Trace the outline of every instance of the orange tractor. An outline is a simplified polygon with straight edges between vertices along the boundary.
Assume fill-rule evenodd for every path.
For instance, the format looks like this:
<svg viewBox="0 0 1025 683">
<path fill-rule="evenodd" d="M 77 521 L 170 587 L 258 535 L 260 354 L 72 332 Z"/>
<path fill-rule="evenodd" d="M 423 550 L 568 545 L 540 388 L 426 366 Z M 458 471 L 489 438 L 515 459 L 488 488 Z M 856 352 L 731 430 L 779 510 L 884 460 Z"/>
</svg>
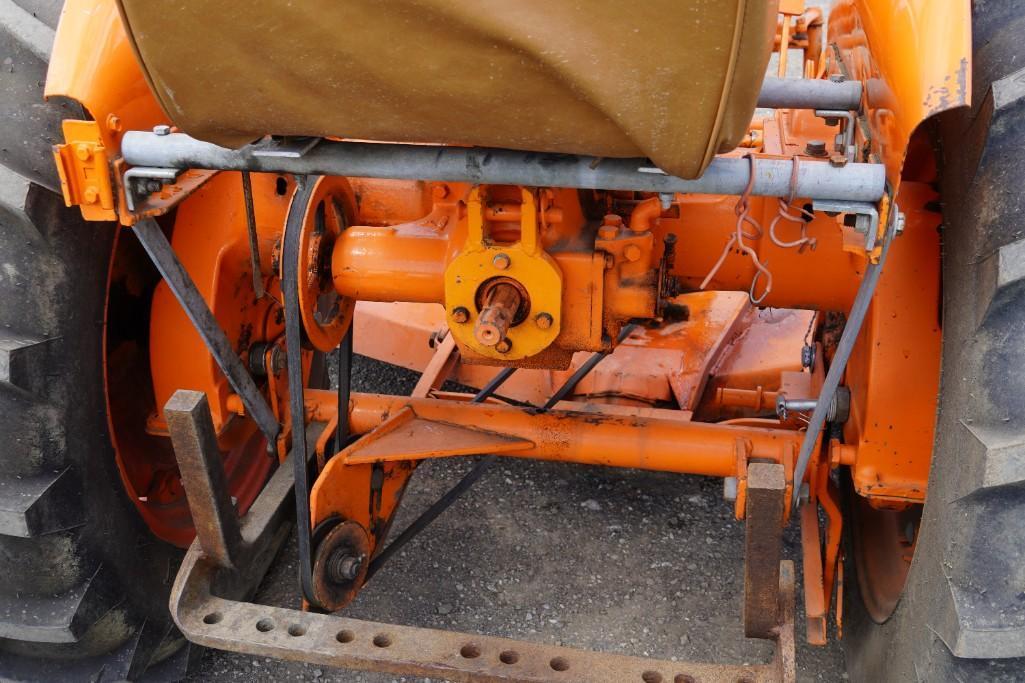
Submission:
<svg viewBox="0 0 1025 683">
<path fill-rule="evenodd" d="M 851 677 L 864 681 L 1025 679 L 1025 244 L 1022 240 L 1025 4 L 1016 0 L 840 0 L 827 14 L 798 0 L 523 2 L 447 0 L 262 2 L 117 0 L 0 0 L 0 515 L 0 677 L 134 680 L 178 657 L 184 643 L 336 666 L 467 681 L 795 681 L 795 638 L 818 644 L 841 632 Z M 725 501 L 745 525 L 744 634 L 776 643 L 773 662 L 740 665 L 655 660 L 347 618 L 343 610 L 385 562 L 500 458 L 522 458 L 722 477 Z M 391 529 L 406 486 L 423 459 L 480 455 L 464 479 L 407 529 Z M 302 612 L 248 603 L 287 534 L 296 535 Z M 350 383 L 353 351 L 422 372 L 410 397 L 354 392 Z M 781 544 L 785 527 L 799 524 L 803 563 L 799 582 Z M 795 584 L 804 613 L 795 635 Z M 452 379 L 473 393 L 441 390 Z"/>
</svg>

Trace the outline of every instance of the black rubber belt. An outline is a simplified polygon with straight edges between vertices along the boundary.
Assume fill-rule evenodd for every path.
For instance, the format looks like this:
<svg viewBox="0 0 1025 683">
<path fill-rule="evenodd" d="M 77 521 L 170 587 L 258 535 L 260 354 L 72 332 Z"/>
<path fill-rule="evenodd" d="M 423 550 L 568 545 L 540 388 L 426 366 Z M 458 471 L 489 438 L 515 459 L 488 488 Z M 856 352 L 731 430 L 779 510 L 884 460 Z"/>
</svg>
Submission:
<svg viewBox="0 0 1025 683">
<path fill-rule="evenodd" d="M 288 212 L 282 246 L 282 290 L 284 302 L 287 371 L 292 429 L 292 454 L 297 521 L 297 540 L 299 556 L 300 583 L 303 595 L 308 602 L 315 604 L 312 582 L 312 557 L 309 468 L 305 424 L 304 385 L 302 355 L 302 327 L 298 288 L 299 254 L 304 217 L 318 177 L 296 176 L 297 188 Z"/>
</svg>

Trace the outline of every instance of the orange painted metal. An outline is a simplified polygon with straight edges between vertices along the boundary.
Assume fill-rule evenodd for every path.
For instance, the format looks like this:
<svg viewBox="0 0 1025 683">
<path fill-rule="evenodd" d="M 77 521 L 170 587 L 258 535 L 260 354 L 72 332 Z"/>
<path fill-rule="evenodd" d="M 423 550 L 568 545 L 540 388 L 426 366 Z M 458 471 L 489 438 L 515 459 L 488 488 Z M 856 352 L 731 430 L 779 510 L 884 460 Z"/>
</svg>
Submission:
<svg viewBox="0 0 1025 683">
<path fill-rule="evenodd" d="M 830 9 L 827 43 L 836 45 L 847 76 L 867 84 L 864 101 L 867 124 L 872 133 L 871 150 L 886 164 L 889 180 L 895 189 L 899 186 L 902 169 L 913 133 L 923 121 L 943 111 L 971 103 L 971 12 L 969 0 L 952 0 L 941 5 L 929 0 L 843 0 Z"/>
<path fill-rule="evenodd" d="M 447 422 L 420 418 L 411 407 L 405 407 L 389 417 L 358 441 L 336 454 L 347 466 L 387 462 L 482 454 L 508 454 L 533 448 L 534 444 L 531 440 L 506 435 L 500 432 L 478 426 L 455 425 Z"/>
<path fill-rule="evenodd" d="M 938 395 L 941 340 L 940 311 L 940 248 L 938 230 L 942 217 L 934 207 L 938 197 L 928 183 L 903 182 L 897 199 L 907 217 L 904 234 L 894 241 L 863 330 L 851 356 L 845 378 L 851 392 L 851 417 L 844 427 L 845 443 L 858 447 L 852 471 L 856 491 L 880 500 L 920 502 L 924 500 L 935 427 L 935 402 Z"/>
<path fill-rule="evenodd" d="M 540 245 L 557 262 L 564 282 L 557 358 L 544 359 L 549 366 L 570 362 L 572 352 L 606 349 L 626 318 L 651 314 L 659 302 L 653 278 L 666 234 L 678 238 L 673 273 L 688 294 L 676 300 L 690 307 L 691 320 L 637 332 L 576 388 L 575 400 L 631 406 L 652 432 L 639 435 L 624 415 L 532 416 L 498 404 L 470 408 L 458 402 L 416 405 L 416 416 L 431 421 L 495 410 L 504 432 L 533 441 L 547 430 L 571 440 L 567 455 L 543 439 L 531 452 L 534 457 L 718 474 L 738 472 L 736 453 L 784 461 L 796 432 L 758 427 L 745 415 L 714 412 L 715 391 L 776 391 L 783 373 L 799 371 L 799 337 L 811 314 L 778 309 L 846 311 L 854 297 L 867 261 L 858 236 L 834 217 L 817 215 L 803 227 L 781 224 L 780 230 L 805 230 L 817 246 L 803 251 L 778 246 L 765 233 L 747 243 L 773 274 L 773 289 L 757 313 L 742 300 L 757 271 L 748 255 L 729 251 L 706 288 L 698 292 L 734 231 L 737 198 L 676 195 L 665 210 L 658 197 L 626 192 L 592 193 L 588 207 L 575 190 L 540 189 L 536 193 Z M 832 463 L 851 467 L 856 491 L 884 505 L 923 501 L 931 449 L 939 359 L 939 221 L 930 180 L 902 169 L 922 120 L 970 101 L 970 24 L 967 0 L 950 3 L 941 12 L 924 0 L 847 0 L 832 9 L 828 42 L 837 46 L 820 58 L 821 13 L 788 2 L 783 41 L 805 50 L 805 74 L 842 70 L 866 83 L 865 108 L 855 142 L 886 165 L 896 201 L 908 217 L 905 232 L 896 242 L 845 380 L 852 393 L 851 415 Z M 332 278 L 335 289 L 353 300 L 443 302 L 445 270 L 466 242 L 468 184 L 351 179 L 360 208 L 332 250 Z M 173 246 L 241 355 L 257 341 L 274 343 L 281 333 L 277 277 L 267 268 L 268 296 L 255 301 L 248 285 L 248 250 L 238 174 L 189 177 L 188 196 L 166 222 Z M 98 140 L 116 169 L 120 133 L 166 121 L 136 62 L 113 0 L 68 0 L 58 31 L 45 94 L 78 100 L 96 122 Z M 158 286 L 150 310 L 149 357 L 155 406 L 163 405 L 177 387 L 206 391 L 223 448 L 231 454 L 251 451 L 254 429 L 238 411 L 227 384 L 168 291 Z M 320 486 L 321 507 L 365 521 L 375 540 L 382 538 L 413 465 L 403 462 L 352 466 L 342 486 Z M 373 333 L 357 333 L 357 344 L 370 339 L 376 356 L 423 369 L 433 356 L 425 340 L 442 329 L 439 306 L 424 305 L 424 314 L 401 319 L 409 334 L 385 338 L 401 326 L 368 318 Z M 763 154 L 786 158 L 802 153 L 808 139 L 831 139 L 836 130 L 809 112 L 781 111 L 754 126 Z M 163 500 L 175 498 L 173 472 L 129 462 L 126 451 L 156 460 L 155 449 L 116 426 L 123 477 L 135 499 L 154 497 L 144 516 Z M 272 264 L 292 186 L 291 178 L 253 175 L 261 263 Z M 491 237 L 514 241 L 522 218 L 519 187 L 493 187 L 482 213 Z M 522 373 L 502 389 L 507 395 L 540 403 L 587 356 L 579 353 L 568 370 Z M 829 595 L 838 547 L 839 514 L 828 485 L 812 489 L 829 518 L 823 562 L 823 590 Z M 366 431 L 411 399 L 361 398 L 352 419 Z M 451 353 L 441 365 L 465 383 L 481 386 L 495 369 L 455 362 Z M 766 227 L 779 210 L 776 199 L 750 198 L 749 215 Z M 640 441 L 612 455 L 600 455 L 595 435 Z M 272 405 L 287 424 L 281 382 L 267 380 Z M 180 188 L 172 188 L 144 210 L 166 213 Z M 692 419 L 746 418 L 727 426 L 688 422 Z M 385 302 L 374 309 L 394 318 L 409 311 Z M 147 422 L 151 437 L 165 430 L 156 412 Z M 830 460 L 813 463 L 813 481 L 821 481 Z M 121 195 L 114 194 L 120 218 L 129 224 Z M 680 407 L 672 420 L 656 413 L 666 406 Z M 567 425 L 584 426 L 579 438 L 565 433 Z M 680 444 L 702 446 L 681 457 Z M 754 440 L 738 448 L 736 433 Z"/>
<path fill-rule="evenodd" d="M 192 540 L 191 522 L 168 441 L 166 425 L 158 409 L 179 387 L 204 391 L 208 397 L 232 495 L 238 499 L 239 510 L 245 510 L 259 492 L 274 461 L 266 455 L 266 445 L 250 420 L 241 417 L 231 388 L 170 291 L 161 283 L 156 287 L 149 305 L 149 331 L 140 341 L 150 346 L 141 363 L 131 361 L 126 348 L 109 349 L 107 388 L 113 438 L 123 482 L 144 519 L 159 536 L 184 547 Z M 264 274 L 269 294 L 261 299 L 254 298 L 240 178 L 237 173 L 218 173 L 175 212 L 170 242 L 243 360 L 255 342 L 275 343 L 283 333 L 278 300 L 280 290 L 269 270 L 275 243 L 280 234 L 293 183 L 270 176 L 254 175 L 253 182 L 261 261 L 268 269 Z M 285 383 L 273 374 L 266 379 L 272 407 L 287 426 L 288 421 Z M 137 326 L 138 312 L 113 301 L 108 308 L 108 327 L 121 328 Z M 145 270 L 142 253 L 131 251 L 132 258 L 118 269 Z M 121 287 L 135 288 L 142 275 L 130 274 L 114 277 L 114 281 L 126 281 Z M 126 245 L 134 244 L 134 238 L 127 232 L 119 240 Z"/>
<path fill-rule="evenodd" d="M 664 419 L 556 411 L 541 413 L 528 409 L 496 404 L 468 404 L 464 402 L 357 393 L 351 399 L 350 428 L 353 434 L 366 434 L 408 406 L 418 418 L 471 428 L 486 424 L 489 431 L 533 442 L 532 448 L 509 452 L 511 456 L 556 461 L 718 476 L 732 476 L 736 473 L 738 441 L 744 444 L 751 458 L 783 463 L 785 451 L 799 446 L 801 434 L 788 430 L 737 426 Z M 329 421 L 335 412 L 332 392 L 310 390 L 307 394 L 307 411 L 311 420 Z M 329 462 L 325 477 L 331 468 L 344 466 L 341 459 Z"/>
<path fill-rule="evenodd" d="M 688 420 L 695 409 L 699 411 L 698 420 L 709 421 L 751 413 L 726 409 L 714 403 L 715 390 L 725 387 L 746 391 L 778 389 L 782 371 L 800 371 L 800 348 L 812 314 L 804 311 L 758 310 L 748 305 L 745 294 L 734 292 L 700 292 L 681 295 L 673 301 L 689 310 L 687 320 L 636 330 L 578 384 L 572 396 L 578 402 L 591 402 L 604 408 L 615 405 L 671 407 Z M 415 370 L 422 371 L 432 358 L 431 340 L 445 334 L 444 317 L 438 305 L 362 302 L 357 305 L 355 320 L 355 348 L 358 353 Z M 592 354 L 576 353 L 568 370 L 520 369 L 498 390 L 501 396 L 540 405 Z M 498 371 L 495 367 L 458 363 L 453 371 L 453 379 L 466 386 L 483 387 Z"/>
<path fill-rule="evenodd" d="M 100 125 L 94 121 L 83 121 L 65 120 L 62 125 L 65 140 L 64 144 L 54 146 L 53 152 L 59 179 L 66 207 L 79 205 L 84 219 L 95 221 L 113 220 L 117 217 L 114 208 L 114 195 L 110 179 L 107 152 L 102 140 Z"/>
<path fill-rule="evenodd" d="M 124 29 L 116 2 L 112 0 L 67 0 L 64 4 L 55 37 L 44 93 L 47 98 L 64 97 L 81 103 L 96 122 L 105 122 L 99 129 L 111 159 L 119 155 L 120 134 L 127 130 L 147 130 L 168 120 L 150 91 Z"/>
<path fill-rule="evenodd" d="M 825 590 L 823 580 L 823 571 L 820 534 L 818 519 L 817 506 L 810 502 L 802 503 L 800 510 L 801 535 L 803 558 L 803 578 L 807 632 L 807 643 L 814 645 L 824 645 L 826 641 L 826 614 L 829 606 L 828 597 L 830 593 Z"/>
<path fill-rule="evenodd" d="M 336 468 L 329 484 L 319 475 L 311 490 L 311 517 L 314 524 L 335 515 L 358 522 L 368 531 L 372 552 L 386 537 L 408 480 L 419 463 L 415 459 L 398 462 L 387 462 L 377 465 L 348 465 L 343 468 Z M 447 380 L 459 358 L 454 339 L 449 336 L 441 342 L 423 371 L 420 379 L 412 392 L 412 398 L 426 398 Z M 318 465 L 318 472 L 323 473 L 328 465 L 327 452 L 329 441 L 337 427 L 337 402 L 335 408 L 316 446 L 315 453 Z M 355 339 L 360 337 L 357 329 Z"/>
</svg>

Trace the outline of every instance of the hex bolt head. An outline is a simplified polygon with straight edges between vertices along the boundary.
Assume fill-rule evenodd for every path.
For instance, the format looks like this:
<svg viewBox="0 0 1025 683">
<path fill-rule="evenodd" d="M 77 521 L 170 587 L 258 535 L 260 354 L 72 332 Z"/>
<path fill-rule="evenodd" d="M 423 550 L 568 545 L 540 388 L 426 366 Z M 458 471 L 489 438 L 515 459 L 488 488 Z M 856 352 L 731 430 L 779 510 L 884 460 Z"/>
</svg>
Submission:
<svg viewBox="0 0 1025 683">
<path fill-rule="evenodd" d="M 451 315 L 454 322 L 462 324 L 468 322 L 470 314 L 467 308 L 463 307 L 458 307 L 453 310 Z"/>
<path fill-rule="evenodd" d="M 494 349 L 500 353 L 507 353 L 511 350 L 512 346 L 511 341 L 507 338 L 503 338 L 495 345 Z"/>
<path fill-rule="evenodd" d="M 544 330 L 550 329 L 554 321 L 553 317 L 548 313 L 542 312 L 535 316 L 535 323 L 538 328 Z"/>
<path fill-rule="evenodd" d="M 825 141 L 819 140 L 809 140 L 806 145 L 805 152 L 808 156 L 819 157 L 824 157 L 828 156 L 828 152 Z"/>
<path fill-rule="evenodd" d="M 171 127 L 165 124 L 162 124 L 154 126 L 153 131 L 154 135 L 163 136 L 169 135 L 171 131 Z"/>
<path fill-rule="evenodd" d="M 499 270 L 505 270 L 510 267 L 511 262 L 510 257 L 504 253 L 500 253 L 495 255 L 492 261 L 494 267 Z"/>
<path fill-rule="evenodd" d="M 624 255 L 627 260 L 631 262 L 635 262 L 639 260 L 641 256 L 641 250 L 638 246 L 634 244 L 629 244 L 624 250 Z"/>
</svg>

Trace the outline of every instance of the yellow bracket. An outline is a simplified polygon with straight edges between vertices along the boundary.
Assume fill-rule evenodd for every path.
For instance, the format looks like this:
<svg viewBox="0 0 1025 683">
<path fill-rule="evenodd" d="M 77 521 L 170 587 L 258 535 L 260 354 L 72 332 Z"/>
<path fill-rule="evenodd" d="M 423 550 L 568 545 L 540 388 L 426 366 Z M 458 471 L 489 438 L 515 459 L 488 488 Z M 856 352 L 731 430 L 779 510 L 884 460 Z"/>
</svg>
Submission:
<svg viewBox="0 0 1025 683">
<path fill-rule="evenodd" d="M 467 238 L 462 250 L 449 264 L 445 273 L 445 302 L 448 325 L 457 342 L 483 356 L 498 360 L 516 360 L 536 355 L 552 344 L 560 332 L 562 300 L 562 274 L 556 263 L 540 246 L 536 198 L 530 190 L 522 189 L 520 241 L 509 244 L 495 244 L 486 238 L 484 218 L 485 192 L 475 186 L 467 199 Z M 510 328 L 507 335 L 512 347 L 504 353 L 478 342 L 473 332 L 479 314 L 477 293 L 483 283 L 498 277 L 514 280 L 527 292 L 530 300 L 530 310 L 523 322 Z M 453 315 L 458 308 L 469 312 L 468 320 L 458 321 Z M 543 324 L 536 323 L 540 315 L 544 320 Z"/>
<path fill-rule="evenodd" d="M 108 221 L 117 219 L 106 149 L 103 144 L 98 123 L 94 121 L 64 120 L 62 126 L 66 142 L 52 148 L 66 206 L 80 206 L 83 218 L 92 221 Z"/>
</svg>

